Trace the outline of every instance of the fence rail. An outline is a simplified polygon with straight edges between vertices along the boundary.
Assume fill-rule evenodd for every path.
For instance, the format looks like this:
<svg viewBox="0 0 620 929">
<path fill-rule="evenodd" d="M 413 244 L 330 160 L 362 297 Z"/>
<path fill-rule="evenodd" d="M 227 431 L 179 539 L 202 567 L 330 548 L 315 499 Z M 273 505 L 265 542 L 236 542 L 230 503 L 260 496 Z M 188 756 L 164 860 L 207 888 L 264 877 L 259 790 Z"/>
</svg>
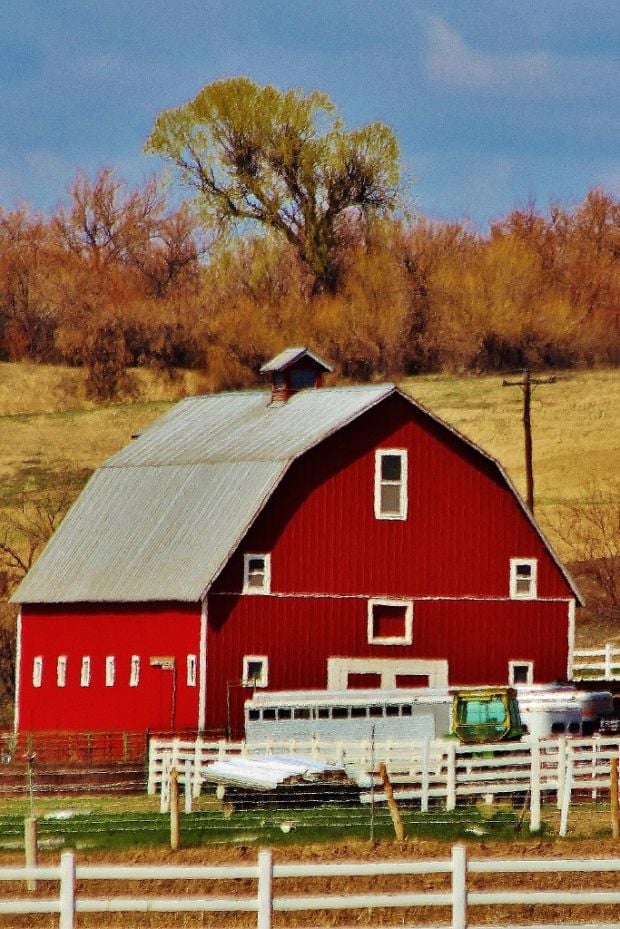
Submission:
<svg viewBox="0 0 620 929">
<path fill-rule="evenodd" d="M 583 649 L 575 650 L 573 654 L 572 675 L 573 680 L 598 680 L 613 681 L 620 680 L 620 647 L 608 642 L 605 646 L 597 649 Z"/>
<path fill-rule="evenodd" d="M 271 929 L 275 912 L 322 912 L 338 910 L 360 910 L 358 925 L 372 925 L 378 911 L 407 910 L 412 923 L 416 907 L 448 908 L 450 921 L 440 924 L 456 929 L 472 926 L 472 911 L 482 907 L 512 907 L 517 918 L 525 913 L 529 929 L 543 929 L 546 924 L 531 921 L 532 908 L 540 906 L 587 908 L 588 925 L 592 925 L 596 907 L 620 906 L 620 890 L 598 889 L 590 882 L 587 891 L 580 887 L 566 889 L 566 873 L 587 873 L 604 884 L 603 874 L 620 873 L 620 858 L 592 859 L 469 859 L 464 845 L 453 845 L 450 858 L 432 860 L 322 863 L 274 863 L 270 849 L 259 850 L 256 864 L 240 866 L 84 866 L 76 863 L 74 852 L 63 852 L 59 867 L 19 868 L 0 868 L 0 881 L 20 882 L 36 879 L 59 883 L 57 896 L 40 899 L 5 897 L 0 901 L 0 914 L 59 914 L 58 929 L 74 929 L 78 913 L 256 913 L 256 929 Z M 149 881 L 215 882 L 230 881 L 231 893 L 224 893 L 218 883 L 217 894 L 185 895 L 138 896 L 114 894 L 114 882 L 139 882 L 141 892 Z M 369 878 L 376 889 L 378 877 L 401 876 L 400 885 L 389 892 L 354 890 L 357 878 Z M 537 875 L 553 875 L 553 887 L 547 882 L 542 890 L 528 882 L 526 888 L 512 887 L 508 875 Z M 471 885 L 471 875 L 502 876 L 502 890 L 481 888 L 477 879 L 475 890 Z M 105 897 L 91 897 L 77 887 L 94 880 L 111 885 Z M 307 882 L 295 893 L 280 894 L 277 889 L 278 880 L 293 878 Z M 331 878 L 345 878 L 350 892 L 335 894 L 319 882 Z M 252 880 L 254 891 L 238 897 L 234 881 Z M 431 886 L 411 879 L 446 874 L 444 883 Z M 620 909 L 615 923 L 595 921 L 599 929 L 620 925 Z M 491 888 L 497 888 L 498 880 L 490 880 Z M 493 929 L 492 923 L 485 922 L 486 929 Z"/>
<path fill-rule="evenodd" d="M 245 743 L 186 741 L 179 739 L 152 739 L 150 748 L 148 790 L 152 794 L 161 791 L 163 812 L 167 809 L 170 772 L 174 767 L 185 790 L 185 810 L 190 811 L 192 798 L 198 798 L 209 777 L 208 767 L 211 762 L 253 753 L 279 755 L 284 753 L 340 765 L 361 783 L 360 799 L 363 803 L 387 800 L 378 777 L 379 764 L 383 763 L 389 775 L 395 800 L 418 801 L 423 812 L 427 812 L 431 801 L 442 803 L 447 811 L 456 809 L 458 803 L 479 798 L 490 800 L 529 796 L 530 827 L 534 832 L 540 828 L 540 808 L 543 801 L 551 797 L 559 808 L 567 809 L 572 797 L 579 792 L 595 800 L 610 796 L 612 758 L 620 757 L 620 737 L 597 735 L 588 738 L 563 736 L 538 740 L 532 738 L 516 743 L 468 746 L 445 740 L 413 742 L 362 742 L 340 743 L 315 741 L 307 742 L 271 742 L 249 746 Z"/>
</svg>

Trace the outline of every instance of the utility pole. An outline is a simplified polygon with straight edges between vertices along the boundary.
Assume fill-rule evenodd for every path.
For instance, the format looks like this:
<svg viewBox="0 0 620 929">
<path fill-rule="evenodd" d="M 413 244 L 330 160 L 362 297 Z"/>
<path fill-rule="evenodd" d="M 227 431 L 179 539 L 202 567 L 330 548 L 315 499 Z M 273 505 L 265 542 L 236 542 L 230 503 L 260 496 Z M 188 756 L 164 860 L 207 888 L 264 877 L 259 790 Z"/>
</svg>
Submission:
<svg viewBox="0 0 620 929">
<path fill-rule="evenodd" d="M 532 378 L 530 369 L 526 368 L 523 372 L 523 379 L 519 381 L 513 381 L 503 380 L 502 386 L 521 386 L 523 393 L 523 417 L 525 456 L 526 486 L 526 501 L 530 512 L 534 514 L 534 490 L 533 457 L 531 414 L 531 403 L 532 387 L 537 385 L 554 384 L 557 379 L 555 375 L 543 379 L 539 378 Z"/>
</svg>

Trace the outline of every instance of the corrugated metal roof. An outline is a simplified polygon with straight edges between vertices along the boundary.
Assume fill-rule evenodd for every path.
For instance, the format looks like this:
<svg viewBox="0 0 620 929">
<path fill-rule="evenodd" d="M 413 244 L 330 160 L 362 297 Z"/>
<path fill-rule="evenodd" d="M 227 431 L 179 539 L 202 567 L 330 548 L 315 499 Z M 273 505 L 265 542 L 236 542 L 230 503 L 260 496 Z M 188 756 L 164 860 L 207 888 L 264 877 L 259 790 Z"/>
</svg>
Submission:
<svg viewBox="0 0 620 929">
<path fill-rule="evenodd" d="M 13 597 L 21 603 L 178 601 L 197 602 L 218 574 L 294 458 L 391 393 L 395 387 L 383 386 L 310 390 L 295 395 L 285 404 L 269 404 L 269 392 L 243 392 L 196 397 L 180 402 L 96 472 Z"/>
<path fill-rule="evenodd" d="M 266 373 L 284 370 L 289 367 L 297 360 L 306 355 L 322 366 L 327 371 L 331 372 L 333 369 L 325 361 L 305 347 L 300 347 L 296 348 L 287 348 L 261 367 L 261 373 Z"/>
<path fill-rule="evenodd" d="M 497 460 L 390 384 L 301 390 L 285 403 L 271 403 L 268 391 L 235 392 L 193 397 L 180 402 L 96 472 L 11 600 L 18 603 L 198 601 L 219 573 L 293 460 L 395 391 L 495 465 L 581 602 L 579 591 Z"/>
<path fill-rule="evenodd" d="M 166 467 L 101 468 L 93 477 L 16 593 L 19 602 L 65 602 L 156 601 L 161 600 L 198 601 L 207 585 L 227 559 L 237 539 L 251 523 L 256 511 L 278 482 L 287 466 L 281 462 L 235 462 Z"/>
</svg>

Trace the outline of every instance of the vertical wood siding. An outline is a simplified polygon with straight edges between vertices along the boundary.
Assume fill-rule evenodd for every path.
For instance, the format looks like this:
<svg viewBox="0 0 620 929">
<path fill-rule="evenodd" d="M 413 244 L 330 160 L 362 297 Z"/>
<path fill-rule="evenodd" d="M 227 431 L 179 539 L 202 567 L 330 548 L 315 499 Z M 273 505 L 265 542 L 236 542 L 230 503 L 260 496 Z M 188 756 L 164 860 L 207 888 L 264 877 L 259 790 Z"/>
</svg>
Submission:
<svg viewBox="0 0 620 929">
<path fill-rule="evenodd" d="M 186 686 L 186 654 L 199 654 L 199 607 L 182 605 L 168 606 L 154 604 L 137 607 L 80 605 L 72 607 L 24 607 L 22 613 L 20 704 L 20 729 L 41 731 L 58 729 L 77 730 L 140 731 L 148 728 L 169 730 L 171 726 L 172 691 L 172 672 L 150 666 L 150 658 L 156 656 L 174 656 L 176 661 L 176 685 L 174 727 L 179 728 L 197 727 L 198 687 Z M 32 683 L 32 661 L 37 654 L 43 657 L 42 687 L 35 688 Z M 67 655 L 66 687 L 57 687 L 56 660 L 59 655 Z M 140 656 L 140 677 L 138 687 L 129 686 L 131 658 L 134 654 Z M 89 687 L 80 686 L 80 669 L 83 656 L 90 656 L 91 673 Z M 107 656 L 115 656 L 115 684 L 110 688 L 105 685 L 105 664 Z"/>
<path fill-rule="evenodd" d="M 243 654 L 269 656 L 269 689 L 325 687 L 329 656 L 448 659 L 451 684 L 507 682 L 509 660 L 534 661 L 536 681 L 551 681 L 565 676 L 567 666 L 569 585 L 495 466 L 473 449 L 395 395 L 295 463 L 219 579 L 209 600 L 207 717 L 210 725 L 240 725 L 242 703 L 251 691 L 239 686 Z M 406 520 L 377 520 L 374 515 L 375 448 L 408 449 L 408 514 Z M 413 640 L 411 646 L 367 644 L 367 600 L 372 597 L 414 599 Z M 271 596 L 224 596 L 242 589 L 243 552 L 271 553 Z M 534 601 L 509 601 L 509 568 L 512 556 L 538 559 L 538 598 Z"/>
</svg>

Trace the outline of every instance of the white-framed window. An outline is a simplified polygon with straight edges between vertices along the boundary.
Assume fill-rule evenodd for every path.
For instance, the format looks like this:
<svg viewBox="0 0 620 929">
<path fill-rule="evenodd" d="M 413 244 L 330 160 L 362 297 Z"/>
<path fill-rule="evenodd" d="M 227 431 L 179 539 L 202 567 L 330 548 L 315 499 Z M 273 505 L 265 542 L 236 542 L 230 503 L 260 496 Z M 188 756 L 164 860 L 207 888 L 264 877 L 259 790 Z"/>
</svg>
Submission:
<svg viewBox="0 0 620 929">
<path fill-rule="evenodd" d="M 243 592 L 247 594 L 266 594 L 270 593 L 271 575 L 270 554 L 244 554 L 244 569 Z"/>
<path fill-rule="evenodd" d="M 105 663 L 105 683 L 106 687 L 112 687 L 115 685 L 116 671 L 116 667 L 115 656 L 106 656 Z"/>
<path fill-rule="evenodd" d="M 369 644 L 393 645 L 412 644 L 413 616 L 413 602 L 408 600 L 372 599 L 368 601 L 368 622 L 367 635 Z"/>
<path fill-rule="evenodd" d="M 136 687 L 139 685 L 140 673 L 140 657 L 137 655 L 131 655 L 129 687 Z"/>
<path fill-rule="evenodd" d="M 407 488 L 408 461 L 407 451 L 402 449 L 377 449 L 375 455 L 374 513 L 377 519 L 405 520 L 407 516 L 408 501 Z"/>
<path fill-rule="evenodd" d="M 535 599 L 537 595 L 537 559 L 527 558 L 510 558 L 510 597 L 514 599 Z"/>
<path fill-rule="evenodd" d="M 258 688 L 263 688 L 268 686 L 268 656 L 249 655 L 243 657 L 242 678 L 243 683 L 247 686 L 252 686 Z"/>
<path fill-rule="evenodd" d="M 522 684 L 529 685 L 533 684 L 534 676 L 533 677 L 534 665 L 532 661 L 520 660 L 509 661 L 509 669 L 508 682 L 512 685 L 520 685 Z"/>
<path fill-rule="evenodd" d="M 85 687 L 90 686 L 91 676 L 91 661 L 90 656 L 83 656 L 81 664 L 80 681 L 80 686 Z"/>
<path fill-rule="evenodd" d="M 195 687 L 197 683 L 197 656 L 194 654 L 188 654 L 186 660 L 186 682 L 187 686 Z"/>
<path fill-rule="evenodd" d="M 33 658 L 32 675 L 32 681 L 33 687 L 38 688 L 42 686 L 43 670 L 43 656 L 37 656 Z"/>
<path fill-rule="evenodd" d="M 67 671 L 67 656 L 63 655 L 57 657 L 57 687 L 66 687 Z"/>
</svg>

